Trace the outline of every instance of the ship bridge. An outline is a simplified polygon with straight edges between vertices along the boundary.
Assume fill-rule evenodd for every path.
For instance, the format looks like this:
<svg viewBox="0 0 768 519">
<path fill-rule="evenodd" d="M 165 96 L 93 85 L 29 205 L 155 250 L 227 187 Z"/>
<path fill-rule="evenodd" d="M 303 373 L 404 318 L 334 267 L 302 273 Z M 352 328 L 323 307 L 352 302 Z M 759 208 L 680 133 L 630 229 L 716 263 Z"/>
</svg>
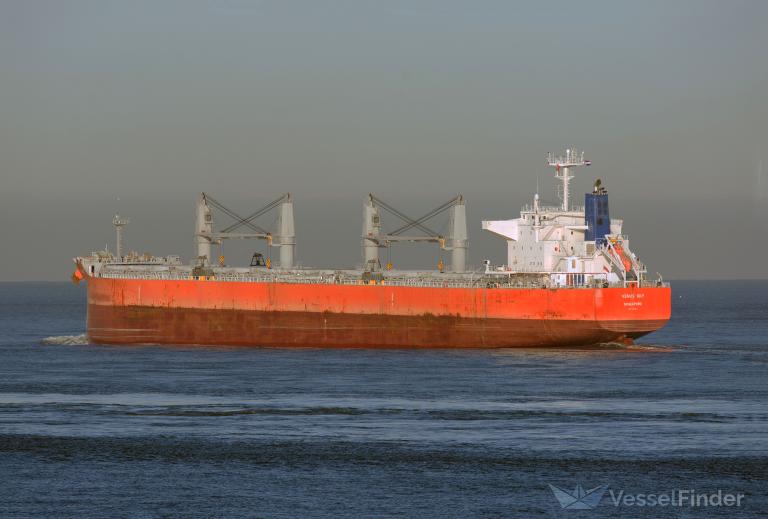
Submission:
<svg viewBox="0 0 768 519">
<path fill-rule="evenodd" d="M 551 276 L 557 285 L 609 284 L 635 282 L 643 278 L 646 270 L 629 247 L 629 239 L 622 234 L 623 221 L 609 217 L 607 192 L 599 179 L 595 184 L 592 193 L 585 194 L 585 206 L 573 206 L 569 199 L 569 185 L 574 167 L 591 165 L 590 161 L 584 159 L 583 153 L 569 148 L 565 155 L 557 157 L 549 155 L 546 163 L 555 169 L 555 178 L 561 181 L 562 204 L 558 206 L 543 205 L 537 192 L 533 198 L 533 203 L 522 207 L 519 219 L 483 221 L 481 228 L 507 240 L 507 263 L 493 270 L 523 273 L 563 274 Z"/>
</svg>

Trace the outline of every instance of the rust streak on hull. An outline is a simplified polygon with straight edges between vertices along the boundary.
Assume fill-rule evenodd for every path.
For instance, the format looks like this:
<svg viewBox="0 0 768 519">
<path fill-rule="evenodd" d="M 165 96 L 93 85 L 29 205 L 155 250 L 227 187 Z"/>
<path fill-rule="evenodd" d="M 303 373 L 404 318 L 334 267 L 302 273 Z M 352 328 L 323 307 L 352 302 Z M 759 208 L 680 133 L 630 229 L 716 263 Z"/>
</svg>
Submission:
<svg viewBox="0 0 768 519">
<path fill-rule="evenodd" d="M 445 316 L 400 316 L 297 312 L 265 312 L 234 310 L 204 310 L 144 307 L 115 307 L 91 305 L 89 309 L 89 337 L 93 342 L 119 344 L 131 343 L 192 344 L 297 347 L 473 348 L 530 347 L 548 347 L 562 345 L 583 345 L 616 340 L 628 335 L 611 329 L 617 322 L 607 327 L 598 321 L 475 319 Z M 662 326 L 664 321 L 633 321 L 631 337 L 641 336 Z"/>
</svg>

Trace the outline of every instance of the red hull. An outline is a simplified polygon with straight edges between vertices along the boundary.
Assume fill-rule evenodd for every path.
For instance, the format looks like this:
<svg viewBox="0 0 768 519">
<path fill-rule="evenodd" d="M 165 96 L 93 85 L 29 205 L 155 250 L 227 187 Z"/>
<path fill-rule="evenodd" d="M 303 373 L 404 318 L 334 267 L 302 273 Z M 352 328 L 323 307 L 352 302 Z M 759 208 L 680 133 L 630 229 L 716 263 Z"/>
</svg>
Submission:
<svg viewBox="0 0 768 519">
<path fill-rule="evenodd" d="M 318 347 L 358 347 L 467 348 L 536 347 L 581 345 L 640 337 L 662 327 L 670 318 L 671 292 L 668 287 L 587 289 L 431 288 L 382 285 L 369 286 L 218 281 L 88 278 L 88 335 L 93 342 L 119 344 L 178 344 Z"/>
</svg>

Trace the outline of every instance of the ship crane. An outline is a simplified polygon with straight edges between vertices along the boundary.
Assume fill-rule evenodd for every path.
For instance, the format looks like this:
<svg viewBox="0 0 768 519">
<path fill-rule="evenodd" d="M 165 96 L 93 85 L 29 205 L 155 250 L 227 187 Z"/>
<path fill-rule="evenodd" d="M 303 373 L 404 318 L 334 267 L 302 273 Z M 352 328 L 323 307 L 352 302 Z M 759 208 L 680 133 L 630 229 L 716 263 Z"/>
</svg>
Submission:
<svg viewBox="0 0 768 519">
<path fill-rule="evenodd" d="M 466 268 L 467 235 L 465 202 L 463 196 L 459 195 L 440 205 L 418 218 L 413 218 L 400 211 L 372 194 L 369 194 L 364 203 L 363 213 L 364 217 L 362 243 L 364 268 L 371 271 L 378 270 L 380 266 L 378 249 L 384 247 L 390 247 L 392 243 L 403 242 L 415 242 L 438 243 L 441 250 L 452 250 L 451 272 L 464 272 Z M 450 211 L 450 227 L 448 235 L 444 236 L 425 225 L 427 221 L 446 211 Z M 382 233 L 379 208 L 383 209 L 404 222 L 402 226 L 389 233 Z M 405 232 L 415 229 L 425 234 L 424 236 L 405 235 Z"/>
<path fill-rule="evenodd" d="M 292 198 L 289 192 L 285 194 L 245 217 L 239 215 L 208 194 L 202 193 L 198 196 L 196 232 L 198 261 L 204 264 L 211 264 L 211 244 L 221 244 L 224 239 L 266 239 L 269 246 L 280 246 L 280 268 L 289 269 L 293 267 L 295 244 L 295 236 Z M 255 219 L 279 207 L 278 233 L 274 235 L 255 223 Z M 213 218 L 211 206 L 236 221 L 232 224 L 218 232 L 213 230 Z M 245 227 L 254 232 L 234 232 L 241 227 Z"/>
</svg>

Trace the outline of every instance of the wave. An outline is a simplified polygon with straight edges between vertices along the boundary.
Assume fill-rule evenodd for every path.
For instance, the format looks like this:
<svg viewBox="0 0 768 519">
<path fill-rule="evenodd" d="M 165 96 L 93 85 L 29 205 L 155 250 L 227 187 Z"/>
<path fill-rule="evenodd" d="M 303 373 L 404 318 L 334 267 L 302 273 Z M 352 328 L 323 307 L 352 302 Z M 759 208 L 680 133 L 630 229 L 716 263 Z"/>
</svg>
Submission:
<svg viewBox="0 0 768 519">
<path fill-rule="evenodd" d="M 75 335 L 53 336 L 47 337 L 40 340 L 40 343 L 46 345 L 85 345 L 90 344 L 86 334 L 82 334 L 80 335 Z"/>
<path fill-rule="evenodd" d="M 229 410 L 187 409 L 146 410 L 136 411 L 129 411 L 124 414 L 134 416 L 167 416 L 190 417 L 220 417 L 246 415 L 284 415 L 289 416 L 312 415 L 358 415 L 367 414 L 371 412 L 367 410 L 347 407 L 315 407 L 313 408 L 298 408 L 294 409 L 286 408 L 256 408 L 234 409 Z"/>
<path fill-rule="evenodd" d="M 585 349 L 608 350 L 640 351 L 655 352 L 670 352 L 675 351 L 678 347 L 670 345 L 648 344 L 641 344 L 635 343 L 631 344 L 627 344 L 619 342 L 608 342 L 606 343 L 602 343 L 596 344 L 591 347 L 585 347 Z"/>
<path fill-rule="evenodd" d="M 624 456 L 613 453 L 585 453 L 576 451 L 560 456 L 551 452 L 479 447 L 466 444 L 445 446 L 399 441 L 349 442 L 324 439 L 317 441 L 277 441 L 263 440 L 241 441 L 165 436 L 111 437 L 77 437 L 13 434 L 1 434 L 0 439 L 0 454 L 26 454 L 53 461 L 68 461 L 83 459 L 113 462 L 131 461 L 240 462 L 261 464 L 314 465 L 332 463 L 371 464 L 378 466 L 406 463 L 429 464 L 438 466 L 475 465 L 486 468 L 495 465 L 528 470 L 533 466 L 545 471 L 560 469 L 567 463 L 569 470 L 582 471 L 607 469 L 623 472 L 693 471 L 712 474 L 730 474 L 751 478 L 768 479 L 768 458 L 764 455 L 718 456 L 711 453 L 700 453 L 675 456 L 636 455 Z"/>
<path fill-rule="evenodd" d="M 96 405 L 93 410 L 103 415 L 147 417 L 219 417 L 223 418 L 249 415 L 266 416 L 360 416 L 364 415 L 385 417 L 391 415 L 400 415 L 401 419 L 451 421 L 513 421 L 520 420 L 576 422 L 621 421 L 646 421 L 718 423 L 734 422 L 742 420 L 756 421 L 768 421 L 768 414 L 729 414 L 714 412 L 651 412 L 600 410 L 498 409 L 424 409 L 402 408 L 366 408 L 331 406 L 309 407 L 247 407 L 237 408 L 213 406 L 198 407 L 172 406 L 161 408 L 152 408 L 126 409 L 123 405 L 111 406 Z M 74 410 L 81 412 L 91 406 L 87 404 L 49 404 L 50 409 L 62 412 Z M 14 408 L 13 404 L 5 404 L 6 409 Z M 24 405 L 20 407 L 30 409 Z"/>
<path fill-rule="evenodd" d="M 591 410 L 577 411 L 561 411 L 533 410 L 496 410 L 492 411 L 472 410 L 436 410 L 427 412 L 429 418 L 441 420 L 465 420 L 469 421 L 492 420 L 541 419 L 559 421 L 639 421 L 702 422 L 721 423 L 735 421 L 744 418 L 739 416 L 714 413 L 682 412 L 654 413 Z M 765 416 L 761 416 L 756 419 L 765 419 Z"/>
</svg>

